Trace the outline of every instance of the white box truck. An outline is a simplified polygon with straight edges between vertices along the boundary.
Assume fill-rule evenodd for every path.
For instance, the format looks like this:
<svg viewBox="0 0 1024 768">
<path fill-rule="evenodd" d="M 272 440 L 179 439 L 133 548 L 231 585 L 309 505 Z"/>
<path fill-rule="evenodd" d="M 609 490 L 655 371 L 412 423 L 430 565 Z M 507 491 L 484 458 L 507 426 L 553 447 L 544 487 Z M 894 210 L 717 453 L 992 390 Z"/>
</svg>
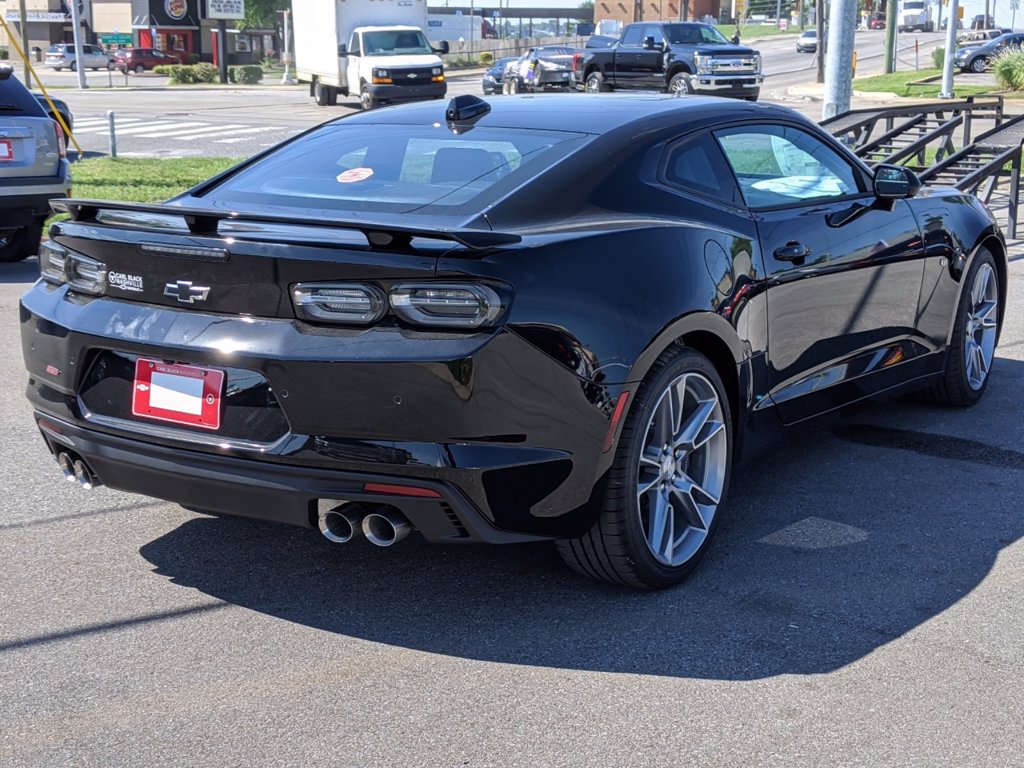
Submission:
<svg viewBox="0 0 1024 768">
<path fill-rule="evenodd" d="M 899 18 L 898 31 L 903 32 L 915 31 L 926 32 L 933 32 L 935 27 L 932 17 L 932 10 L 928 0 L 904 0 Z"/>
<path fill-rule="evenodd" d="M 449 52 L 447 42 L 443 42 L 436 48 L 432 47 L 423 31 L 427 25 L 427 0 L 292 0 L 296 76 L 299 81 L 309 83 L 310 93 L 321 106 L 334 105 L 339 95 L 358 97 L 362 108 L 369 109 L 384 103 L 443 98 L 447 92 L 443 63 L 438 54 Z"/>
</svg>

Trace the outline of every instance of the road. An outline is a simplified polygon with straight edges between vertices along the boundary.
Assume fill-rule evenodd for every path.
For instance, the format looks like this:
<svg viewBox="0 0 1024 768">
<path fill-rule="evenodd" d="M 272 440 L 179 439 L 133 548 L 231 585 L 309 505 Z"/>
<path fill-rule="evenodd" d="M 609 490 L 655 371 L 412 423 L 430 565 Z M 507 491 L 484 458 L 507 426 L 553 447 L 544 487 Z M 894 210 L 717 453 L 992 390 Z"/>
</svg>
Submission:
<svg viewBox="0 0 1024 768">
<path fill-rule="evenodd" d="M 0 266 L 0 350 L 9 364 L 0 368 L 0 460 L 5 469 L 0 526 L 0 768 L 162 766 L 492 766 L 496 768 L 562 766 L 1014 766 L 1024 764 L 1024 648 L 1019 601 L 1024 585 L 1024 420 L 1024 256 L 1012 260 L 1007 318 L 990 388 L 981 404 L 969 410 L 941 409 L 907 398 L 804 426 L 736 474 L 730 507 L 707 560 L 689 582 L 669 592 L 639 594 L 589 582 L 563 568 L 551 546 L 432 548 L 413 536 L 386 551 L 361 542 L 335 547 L 309 531 L 238 519 L 204 517 L 171 504 L 100 488 L 88 493 L 64 482 L 36 432 L 23 392 L 17 299 L 38 274 L 35 262 Z M 296 92 L 259 90 L 240 108 L 225 94 L 195 92 L 185 107 L 158 92 L 135 92 L 139 115 L 162 103 L 160 115 L 230 124 L 243 118 L 298 130 L 324 114 Z M 83 96 L 98 114 L 108 106 L 93 93 Z M 129 141 L 160 148 L 169 142 L 137 136 Z"/>
</svg>

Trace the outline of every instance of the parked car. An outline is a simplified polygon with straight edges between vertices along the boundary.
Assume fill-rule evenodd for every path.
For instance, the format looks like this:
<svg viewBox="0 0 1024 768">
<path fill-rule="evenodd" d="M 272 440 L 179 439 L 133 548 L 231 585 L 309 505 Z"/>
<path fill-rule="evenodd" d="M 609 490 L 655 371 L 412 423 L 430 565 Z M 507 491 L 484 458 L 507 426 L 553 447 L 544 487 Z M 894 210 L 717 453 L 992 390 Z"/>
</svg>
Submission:
<svg viewBox="0 0 1024 768">
<path fill-rule="evenodd" d="M 868 29 L 876 30 L 885 29 L 886 27 L 886 14 L 883 12 L 875 12 L 870 17 L 867 24 Z"/>
<path fill-rule="evenodd" d="M 1014 49 L 1019 49 L 1024 43 L 1024 33 L 1013 33 L 1002 35 L 991 41 L 977 45 L 958 48 L 954 54 L 953 64 L 965 72 L 984 72 L 992 59 L 1004 51 Z"/>
<path fill-rule="evenodd" d="M 782 106 L 692 96 L 564 94 L 541 99 L 457 97 L 446 104 L 417 103 L 325 123 L 161 205 L 71 200 L 57 206 L 71 217 L 53 224 L 40 255 L 41 279 L 22 298 L 20 315 L 30 403 L 43 439 L 67 477 L 201 508 L 316 528 L 333 543 L 360 537 L 386 547 L 417 531 L 430 542 L 505 543 L 554 539 L 567 564 L 585 574 L 632 587 L 664 587 L 681 581 L 706 552 L 724 512 L 735 463 L 779 428 L 870 398 L 924 387 L 935 402 L 965 407 L 980 400 L 988 384 L 1006 301 L 1007 247 L 991 212 L 967 192 L 936 187 L 919 196 L 920 180 L 902 165 L 866 166 L 815 123 Z"/>
<path fill-rule="evenodd" d="M 511 64 L 517 61 L 519 57 L 512 56 L 497 59 L 487 70 L 484 74 L 482 80 L 482 90 L 485 95 L 500 95 L 503 91 L 502 84 L 505 70 Z"/>
<path fill-rule="evenodd" d="M 49 102 L 43 94 L 33 94 L 34 98 L 38 101 L 40 105 L 47 114 L 52 119 L 56 120 L 56 115 L 58 112 L 69 130 L 73 130 L 73 116 L 71 111 L 67 104 L 62 100 L 54 98 L 50 94 Z M 52 102 L 52 108 L 50 102 Z"/>
<path fill-rule="evenodd" d="M 991 29 L 978 29 L 970 31 L 957 37 L 957 45 L 965 47 L 983 44 L 995 39 L 1005 34 L 1011 34 L 1013 30 L 1006 28 L 995 28 Z"/>
<path fill-rule="evenodd" d="M 179 56 L 150 48 L 131 48 L 116 51 L 116 65 L 119 70 L 125 72 L 140 74 L 148 70 L 152 70 L 155 66 L 180 64 L 181 60 Z"/>
<path fill-rule="evenodd" d="M 71 178 L 62 131 L 56 122 L 50 118 L 32 95 L 13 74 L 13 67 L 0 62 L 0 102 L 4 106 L 0 113 L 0 262 L 20 261 L 36 253 L 40 242 L 43 224 L 50 211 L 49 200 L 68 196 L 70 191 Z"/>
<path fill-rule="evenodd" d="M 73 44 L 60 44 L 50 45 L 45 58 L 45 63 L 56 71 L 60 71 L 65 68 L 75 71 L 79 68 Z M 114 68 L 114 60 L 112 56 L 98 46 L 89 44 L 82 44 L 82 59 L 84 68 L 96 70 Z"/>
<path fill-rule="evenodd" d="M 573 87 L 573 57 L 576 50 L 567 46 L 552 45 L 531 48 L 515 61 L 507 66 L 503 78 L 503 93 L 510 94 L 540 90 L 565 90 Z"/>
<path fill-rule="evenodd" d="M 817 50 L 817 29 L 808 29 L 801 34 L 797 39 L 796 44 L 796 52 L 801 53 L 815 53 Z"/>
</svg>

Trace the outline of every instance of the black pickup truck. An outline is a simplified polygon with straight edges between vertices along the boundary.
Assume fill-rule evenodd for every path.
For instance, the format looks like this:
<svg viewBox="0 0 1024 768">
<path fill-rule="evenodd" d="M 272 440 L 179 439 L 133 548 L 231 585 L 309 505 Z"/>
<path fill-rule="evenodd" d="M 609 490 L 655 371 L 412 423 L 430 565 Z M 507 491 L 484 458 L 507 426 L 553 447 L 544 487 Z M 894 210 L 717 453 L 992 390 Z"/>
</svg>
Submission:
<svg viewBox="0 0 1024 768">
<path fill-rule="evenodd" d="M 585 50 L 574 57 L 574 76 L 577 88 L 590 92 L 600 92 L 621 89 L 659 90 L 683 94 L 690 93 L 727 96 L 757 100 L 763 79 L 760 54 L 753 49 L 731 43 L 713 25 L 687 22 L 638 22 L 626 26 L 619 42 L 611 48 Z"/>
</svg>

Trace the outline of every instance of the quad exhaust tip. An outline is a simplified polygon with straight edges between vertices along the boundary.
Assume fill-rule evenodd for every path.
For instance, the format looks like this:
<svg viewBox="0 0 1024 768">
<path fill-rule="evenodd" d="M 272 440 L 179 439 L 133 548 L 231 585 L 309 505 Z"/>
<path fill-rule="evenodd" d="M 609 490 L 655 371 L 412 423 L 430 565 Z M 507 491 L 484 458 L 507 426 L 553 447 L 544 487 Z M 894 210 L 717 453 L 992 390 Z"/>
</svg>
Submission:
<svg viewBox="0 0 1024 768">
<path fill-rule="evenodd" d="M 98 478 L 81 458 L 67 452 L 61 451 L 57 457 L 58 465 L 64 477 L 68 482 L 77 483 L 85 490 L 91 490 L 101 484 Z"/>
<path fill-rule="evenodd" d="M 363 533 L 362 523 L 367 511 L 361 504 L 343 504 L 328 510 L 320 512 L 318 520 L 318 527 L 325 538 L 334 543 L 346 543 Z"/>
<path fill-rule="evenodd" d="M 404 516 L 396 510 L 382 506 L 378 511 L 366 515 L 362 521 L 362 530 L 368 541 L 377 546 L 384 547 L 391 546 L 406 537 L 412 531 L 412 526 Z"/>
</svg>

